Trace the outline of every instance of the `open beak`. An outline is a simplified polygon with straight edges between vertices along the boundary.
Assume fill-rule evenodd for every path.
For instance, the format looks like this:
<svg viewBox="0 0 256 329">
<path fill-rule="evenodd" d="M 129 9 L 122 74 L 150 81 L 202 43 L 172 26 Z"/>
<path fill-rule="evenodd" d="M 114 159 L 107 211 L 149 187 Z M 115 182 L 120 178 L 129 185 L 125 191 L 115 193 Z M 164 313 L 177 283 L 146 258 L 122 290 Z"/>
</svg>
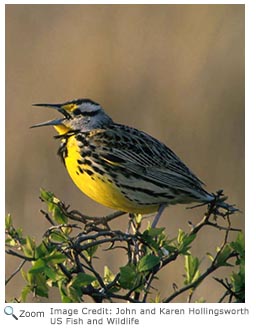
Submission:
<svg viewBox="0 0 256 329">
<path fill-rule="evenodd" d="M 36 124 L 31 126 L 31 128 L 33 128 L 45 126 L 56 126 L 61 125 L 63 121 L 66 118 L 59 118 L 61 119 L 56 119 L 47 121 L 42 123 Z M 52 108 L 63 114 L 65 114 L 63 109 L 62 108 L 60 104 L 33 104 L 33 106 L 37 106 L 44 107 Z"/>
</svg>

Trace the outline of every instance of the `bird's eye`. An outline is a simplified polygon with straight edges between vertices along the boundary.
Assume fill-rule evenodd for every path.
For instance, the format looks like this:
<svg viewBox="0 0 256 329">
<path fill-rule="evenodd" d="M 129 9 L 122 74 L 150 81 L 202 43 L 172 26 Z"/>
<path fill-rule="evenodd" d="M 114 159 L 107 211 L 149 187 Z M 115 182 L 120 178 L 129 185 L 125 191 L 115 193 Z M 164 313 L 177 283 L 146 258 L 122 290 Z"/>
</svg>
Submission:
<svg viewBox="0 0 256 329">
<path fill-rule="evenodd" d="M 81 110 L 78 108 L 74 110 L 73 113 L 74 115 L 78 115 L 81 114 Z"/>
</svg>

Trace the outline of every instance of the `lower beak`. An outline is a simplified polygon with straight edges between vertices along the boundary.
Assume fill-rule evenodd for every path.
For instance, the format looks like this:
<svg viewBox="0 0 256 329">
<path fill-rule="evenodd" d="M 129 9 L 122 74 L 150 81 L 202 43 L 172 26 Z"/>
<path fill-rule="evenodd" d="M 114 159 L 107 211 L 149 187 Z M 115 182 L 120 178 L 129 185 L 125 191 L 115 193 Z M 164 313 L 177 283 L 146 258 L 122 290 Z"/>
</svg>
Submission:
<svg viewBox="0 0 256 329">
<path fill-rule="evenodd" d="M 42 123 L 36 124 L 31 126 L 30 128 L 33 128 L 45 126 L 54 126 L 61 125 L 64 119 L 65 118 L 60 118 L 62 119 L 56 119 L 47 121 Z"/>
</svg>

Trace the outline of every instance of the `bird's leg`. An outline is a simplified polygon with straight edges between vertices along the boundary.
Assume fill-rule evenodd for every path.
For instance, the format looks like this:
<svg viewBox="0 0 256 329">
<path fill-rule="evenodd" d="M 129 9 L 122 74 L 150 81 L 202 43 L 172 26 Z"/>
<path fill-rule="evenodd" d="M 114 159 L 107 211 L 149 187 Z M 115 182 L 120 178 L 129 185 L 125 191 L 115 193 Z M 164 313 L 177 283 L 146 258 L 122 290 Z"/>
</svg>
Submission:
<svg viewBox="0 0 256 329">
<path fill-rule="evenodd" d="M 159 207 L 158 211 L 151 225 L 152 228 L 155 228 L 163 212 L 166 207 L 166 204 L 161 204 Z"/>
</svg>

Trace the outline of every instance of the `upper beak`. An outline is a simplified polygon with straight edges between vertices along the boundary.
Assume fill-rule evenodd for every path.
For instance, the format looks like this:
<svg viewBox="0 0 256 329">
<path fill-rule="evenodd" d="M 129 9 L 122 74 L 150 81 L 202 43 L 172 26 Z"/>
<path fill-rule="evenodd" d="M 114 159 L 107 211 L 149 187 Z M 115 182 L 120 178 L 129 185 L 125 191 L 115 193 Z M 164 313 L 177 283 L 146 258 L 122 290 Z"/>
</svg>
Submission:
<svg viewBox="0 0 256 329">
<path fill-rule="evenodd" d="M 61 119 L 56 119 L 47 121 L 42 123 L 36 124 L 31 126 L 31 128 L 39 127 L 44 126 L 53 126 L 62 124 L 64 118 L 59 118 Z M 62 108 L 60 104 L 33 104 L 33 106 L 37 106 L 44 107 L 52 108 L 62 113 Z"/>
</svg>

